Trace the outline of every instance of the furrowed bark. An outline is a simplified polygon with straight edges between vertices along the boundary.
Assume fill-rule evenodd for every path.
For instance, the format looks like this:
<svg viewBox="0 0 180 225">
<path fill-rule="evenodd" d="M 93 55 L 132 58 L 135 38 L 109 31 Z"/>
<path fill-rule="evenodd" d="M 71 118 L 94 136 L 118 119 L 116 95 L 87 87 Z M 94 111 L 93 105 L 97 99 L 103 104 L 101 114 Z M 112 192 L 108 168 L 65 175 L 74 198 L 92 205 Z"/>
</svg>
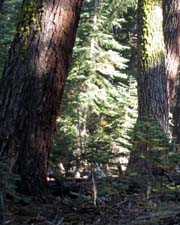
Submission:
<svg viewBox="0 0 180 225">
<path fill-rule="evenodd" d="M 174 93 L 175 81 L 177 80 L 177 76 L 179 63 L 179 59 L 180 41 L 180 1 L 178 0 L 164 0 L 163 3 L 163 21 L 164 35 L 166 51 L 166 75 L 168 79 L 168 97 L 169 111 L 171 108 L 172 104 L 172 100 Z"/>
<path fill-rule="evenodd" d="M 167 84 L 167 79 L 165 75 L 165 49 L 163 33 L 162 12 L 162 1 L 158 0 L 144 0 L 146 1 L 139 0 L 139 20 L 138 47 L 138 60 L 139 70 L 137 79 L 138 83 L 139 114 L 139 119 L 142 120 L 145 118 L 150 117 L 159 123 L 164 131 L 167 132 L 168 128 L 168 108 L 166 84 Z"/>
<path fill-rule="evenodd" d="M 9 58 L 4 70 L 0 86 L 0 156 L 10 158 L 10 168 L 15 172 L 19 174 L 21 178 L 21 183 L 23 191 L 34 193 L 41 191 L 46 183 L 46 177 L 48 158 L 51 149 L 56 127 L 56 120 L 59 110 L 63 91 L 71 61 L 72 49 L 74 44 L 76 31 L 77 28 L 82 0 L 24 0 L 20 15 L 19 23 L 17 27 L 17 31 L 9 53 Z"/>
<path fill-rule="evenodd" d="M 156 136 L 160 129 L 163 134 L 168 133 L 168 108 L 167 85 L 167 78 L 165 72 L 165 48 L 163 32 L 163 25 L 162 2 L 161 0 L 139 0 L 138 3 L 138 50 L 138 73 L 137 77 L 138 87 L 138 119 L 135 128 L 135 136 L 133 150 L 130 159 L 128 169 L 130 171 L 137 171 L 147 173 L 151 173 L 152 166 L 150 155 L 156 154 L 156 146 L 150 143 L 150 138 L 157 138 Z M 156 125 L 158 128 L 156 132 L 154 128 Z"/>
</svg>

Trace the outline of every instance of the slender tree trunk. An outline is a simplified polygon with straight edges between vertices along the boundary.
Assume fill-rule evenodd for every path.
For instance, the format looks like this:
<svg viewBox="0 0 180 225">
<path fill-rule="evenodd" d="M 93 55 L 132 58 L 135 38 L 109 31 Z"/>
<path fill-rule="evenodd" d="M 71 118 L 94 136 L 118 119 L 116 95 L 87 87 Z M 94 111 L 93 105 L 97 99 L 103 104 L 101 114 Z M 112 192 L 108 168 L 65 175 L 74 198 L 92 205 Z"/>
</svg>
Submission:
<svg viewBox="0 0 180 225">
<path fill-rule="evenodd" d="M 137 78 L 138 86 L 138 119 L 137 124 L 143 123 L 141 125 L 137 125 L 137 129 L 141 129 L 134 134 L 138 137 L 137 141 L 136 146 L 133 147 L 137 149 L 139 155 L 137 156 L 132 154 L 130 159 L 129 166 L 130 170 L 134 170 L 136 168 L 141 171 L 148 171 L 151 166 L 146 158 L 139 156 L 145 154 L 149 151 L 154 150 L 155 146 L 151 145 L 150 141 L 150 137 L 143 132 L 149 132 L 151 128 L 151 122 L 153 126 L 158 125 L 162 132 L 166 133 L 168 130 L 168 109 L 167 86 L 167 79 L 165 73 L 165 49 L 163 33 L 163 25 L 162 4 L 162 0 L 139 0 L 138 3 L 138 72 Z M 147 140 L 143 141 L 142 137 L 146 137 L 143 135 L 146 135 Z M 148 125 L 150 127 L 146 130 L 144 126 Z M 146 131 L 142 130 L 145 129 Z M 155 133 L 154 136 L 155 139 Z"/>
<path fill-rule="evenodd" d="M 0 224 L 3 225 L 4 225 L 4 221 L 5 223 L 4 218 L 5 204 L 4 203 L 4 197 L 2 192 L 0 192 Z"/>
<path fill-rule="evenodd" d="M 164 34 L 166 50 L 166 74 L 168 78 L 168 94 L 169 110 L 171 109 L 172 103 L 173 94 L 174 92 L 175 82 L 177 78 L 178 68 L 179 64 L 179 60 L 180 30 L 180 1 L 178 0 L 164 0 L 163 3 L 163 8 Z"/>
<path fill-rule="evenodd" d="M 0 86 L 0 156 L 10 158 L 10 167 L 21 176 L 22 189 L 31 193 L 37 193 L 42 189 L 46 183 L 46 176 L 49 153 L 51 149 L 56 126 L 56 119 L 59 111 L 61 99 L 69 68 L 71 61 L 72 50 L 79 18 L 82 0 L 56 0 L 52 1 L 46 0 L 24 0 L 20 15 L 20 19 L 15 37 L 10 50 L 8 62 L 6 64 Z"/>
<path fill-rule="evenodd" d="M 173 137 L 175 137 L 175 141 L 177 145 L 178 144 L 179 147 L 178 148 L 180 151 L 180 79 L 179 77 L 175 90 L 175 96 L 173 100 L 174 100 L 173 115 Z"/>
<path fill-rule="evenodd" d="M 0 12 L 2 10 L 4 2 L 4 0 L 0 0 Z"/>
</svg>

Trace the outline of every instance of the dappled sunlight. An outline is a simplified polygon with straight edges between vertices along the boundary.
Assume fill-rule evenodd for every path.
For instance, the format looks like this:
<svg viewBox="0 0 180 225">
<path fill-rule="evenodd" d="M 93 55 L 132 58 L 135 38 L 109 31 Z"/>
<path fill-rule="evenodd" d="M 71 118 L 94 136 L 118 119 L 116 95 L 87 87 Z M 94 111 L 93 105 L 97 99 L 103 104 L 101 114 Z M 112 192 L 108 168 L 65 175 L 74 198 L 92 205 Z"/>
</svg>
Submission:
<svg viewBox="0 0 180 225">
<path fill-rule="evenodd" d="M 0 85 L 0 225 L 50 225 L 96 225 L 117 225 L 121 224 L 134 225 L 180 224 L 180 207 L 179 128 L 179 84 L 177 84 L 176 99 L 173 99 L 174 87 L 177 75 L 179 60 L 179 27 L 180 21 L 179 12 L 180 4 L 178 0 L 137 0 L 59 0 L 25 0 L 19 12 L 19 20 L 16 32 L 14 24 L 7 23 L 17 16 L 18 0 L 0 2 L 0 10 L 1 58 L 7 59 Z M 173 123 L 169 123 L 169 115 L 172 104 L 174 112 L 172 112 Z M 15 36 L 10 49 L 9 44 L 15 32 Z M 3 71 L 4 60 L 0 64 L 0 71 Z"/>
</svg>

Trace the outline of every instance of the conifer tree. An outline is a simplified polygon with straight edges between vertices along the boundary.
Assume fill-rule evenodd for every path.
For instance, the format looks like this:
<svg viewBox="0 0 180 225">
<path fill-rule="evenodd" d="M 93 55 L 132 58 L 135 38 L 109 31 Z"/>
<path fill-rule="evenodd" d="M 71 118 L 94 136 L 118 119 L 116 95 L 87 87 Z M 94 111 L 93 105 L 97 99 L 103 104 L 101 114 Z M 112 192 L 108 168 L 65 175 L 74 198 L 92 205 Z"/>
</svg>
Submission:
<svg viewBox="0 0 180 225">
<path fill-rule="evenodd" d="M 161 0 L 138 0 L 138 19 L 137 17 L 138 24 L 138 73 L 137 77 L 138 85 L 138 120 L 135 128 L 136 144 L 134 147 L 129 164 L 129 168 L 131 171 L 138 170 L 142 172 L 151 172 L 152 165 L 146 155 L 151 154 L 155 159 L 158 153 L 157 149 L 161 149 L 159 145 L 163 143 L 166 145 L 165 137 L 168 130 L 168 109 L 167 86 L 167 78 L 165 72 L 165 48 L 163 32 L 163 25 L 162 2 Z M 154 139 L 158 139 L 155 144 Z"/>
<path fill-rule="evenodd" d="M 78 31 L 76 44 L 74 50 L 74 57 L 72 69 L 68 80 L 62 106 L 61 118 L 59 123 L 60 129 L 55 144 L 55 149 L 56 153 L 62 155 L 60 158 L 67 169 L 70 165 L 70 161 L 75 161 L 76 156 L 91 162 L 107 163 L 109 158 L 113 157 L 112 151 L 113 146 L 125 144 L 127 136 L 126 132 L 136 119 L 133 116 L 136 102 L 135 91 L 135 80 L 127 74 L 127 66 L 128 60 L 124 56 L 129 51 L 128 42 L 121 44 L 120 37 L 127 34 L 122 32 L 122 25 L 126 22 L 123 18 L 123 13 L 127 12 L 129 2 L 132 6 L 132 1 L 110 1 L 85 1 Z"/>
<path fill-rule="evenodd" d="M 17 0 L 11 1 L 8 0 L 3 3 L 3 7 L 1 11 L 0 12 L 0 28 L 1 26 L 0 33 L 0 49 L 1 47 L 0 56 L 1 60 L 0 61 L 0 77 L 2 76 L 2 72 L 6 59 L 7 61 L 8 52 L 14 36 L 16 24 L 17 22 L 19 9 L 22 3 L 22 1 L 21 0 Z"/>
<path fill-rule="evenodd" d="M 166 52 L 166 75 L 168 78 L 168 89 L 169 109 L 170 109 L 172 105 L 172 100 L 174 91 L 175 83 L 176 79 L 177 81 L 177 76 L 179 63 L 180 43 L 180 2 L 177 0 L 164 0 L 163 3 L 163 13 L 164 29 L 164 33 Z"/>
<path fill-rule="evenodd" d="M 165 35 L 167 54 L 166 59 L 167 57 L 167 71 L 166 71 L 169 81 L 168 80 L 169 88 L 169 99 L 172 115 L 173 113 L 173 136 L 175 137 L 177 145 L 178 144 L 180 144 L 180 111 L 180 106 L 179 108 L 180 102 L 179 98 L 180 94 L 180 88 L 178 74 L 179 63 L 180 47 L 180 2 L 176 0 L 169 1 L 167 0 L 165 1 L 164 2 L 164 9 L 165 31 Z M 175 93 L 174 93 L 174 89 L 176 83 L 176 89 Z M 173 94 L 176 94 L 175 95 L 173 100 Z"/>
<path fill-rule="evenodd" d="M 4 0 L 0 0 L 0 12 L 2 10 L 4 2 Z"/>
<path fill-rule="evenodd" d="M 54 1 L 42 0 L 24 0 L 20 14 L 19 22 L 17 28 L 14 40 L 9 53 L 9 57 L 4 70 L 0 84 L 0 121 L 1 125 L 0 132 L 0 157 L 9 160 L 10 168 L 21 176 L 21 186 L 24 191 L 37 194 L 43 189 L 46 182 L 46 176 L 49 153 L 52 145 L 61 98 L 71 60 L 71 56 L 79 17 L 82 0 L 58 0 Z"/>
<path fill-rule="evenodd" d="M 167 132 L 168 121 L 167 100 L 166 82 L 165 69 L 165 60 L 164 62 L 165 54 L 165 48 L 164 43 L 162 21 L 163 23 L 162 10 L 162 3 L 160 0 L 156 1 L 148 1 L 150 0 L 143 1 L 139 0 L 138 7 L 138 24 L 139 28 L 138 41 L 139 61 L 138 84 L 139 106 L 139 119 L 143 121 L 145 118 L 149 117 L 157 121 L 165 132 Z"/>
</svg>

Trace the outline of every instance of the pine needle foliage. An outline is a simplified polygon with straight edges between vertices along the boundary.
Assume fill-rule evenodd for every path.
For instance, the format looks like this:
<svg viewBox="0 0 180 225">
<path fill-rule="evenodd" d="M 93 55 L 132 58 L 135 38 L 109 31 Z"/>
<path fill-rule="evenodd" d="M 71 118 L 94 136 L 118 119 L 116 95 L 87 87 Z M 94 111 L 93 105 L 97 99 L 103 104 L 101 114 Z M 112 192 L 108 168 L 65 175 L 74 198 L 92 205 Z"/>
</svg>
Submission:
<svg viewBox="0 0 180 225">
<path fill-rule="evenodd" d="M 18 13 L 22 0 L 15 0 L 11 1 L 11 0 L 4 1 L 2 12 L 1 10 L 0 15 L 0 28 L 1 26 L 0 33 L 0 50 L 1 48 L 0 55 L 0 76 L 1 76 L 4 65 L 6 60 L 7 60 L 8 52 L 9 48 L 14 36 Z"/>
<path fill-rule="evenodd" d="M 0 162 L 0 172 L 1 176 L 0 183 L 0 192 L 7 193 L 14 193 L 15 189 L 17 188 L 16 184 L 20 179 L 20 177 L 12 172 L 9 168 L 9 162 L 8 164 L 7 160 L 3 159 Z"/>
<path fill-rule="evenodd" d="M 14 36 L 18 14 L 19 9 L 21 5 L 22 0 L 15 0 L 11 1 L 9 0 L 5 0 L 2 9 L 0 12 L 0 28 L 1 26 L 0 33 L 0 78 L 2 73 L 4 65 L 7 59 L 8 55 L 9 48 Z M 0 183 L 0 192 L 7 193 L 14 193 L 14 192 L 17 187 L 16 183 L 19 181 L 20 177 L 12 172 L 9 168 L 9 162 L 5 159 L 1 159 L 0 164 L 0 177 L 1 175 Z"/>
<path fill-rule="evenodd" d="M 125 57 L 130 48 L 127 40 L 127 45 L 121 44 L 117 37 L 121 35 L 121 30 L 125 22 L 124 13 L 127 13 L 129 6 L 133 6 L 134 1 L 124 1 L 115 0 L 97 1 L 85 1 L 84 4 L 74 50 L 73 55 L 73 65 L 67 83 L 62 106 L 59 124 L 58 134 L 55 143 L 54 158 L 69 165 L 73 161 L 86 161 L 93 163 L 106 164 L 111 158 L 115 157 L 112 151 L 114 145 L 118 145 L 127 144 L 127 129 L 132 126 L 135 121 L 136 113 L 136 83 L 134 78 L 128 74 L 128 67 L 129 59 Z M 58 159 L 55 156 L 59 155 Z"/>
</svg>

